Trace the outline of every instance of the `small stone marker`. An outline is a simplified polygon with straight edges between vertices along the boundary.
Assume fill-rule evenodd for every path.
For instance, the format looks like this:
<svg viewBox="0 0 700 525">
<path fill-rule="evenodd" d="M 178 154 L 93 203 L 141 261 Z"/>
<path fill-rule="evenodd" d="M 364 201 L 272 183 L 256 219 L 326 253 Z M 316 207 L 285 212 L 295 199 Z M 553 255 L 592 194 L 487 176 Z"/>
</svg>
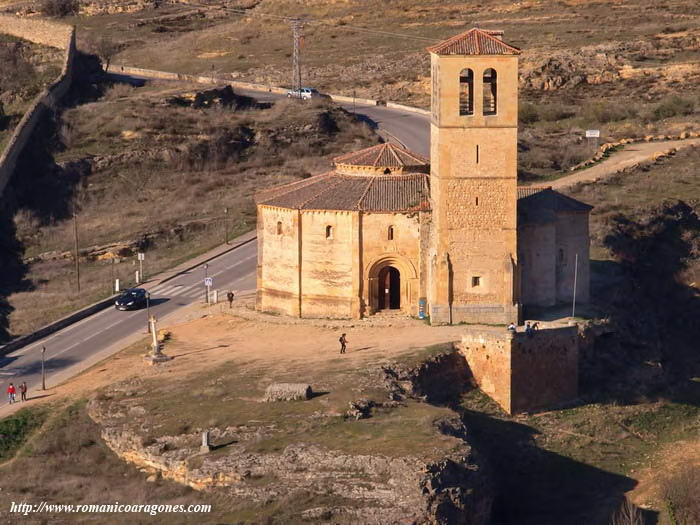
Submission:
<svg viewBox="0 0 700 525">
<path fill-rule="evenodd" d="M 210 430 L 206 430 L 202 432 L 202 443 L 200 447 L 200 451 L 204 453 L 207 453 L 211 451 L 210 436 Z"/>
<path fill-rule="evenodd" d="M 311 386 L 309 384 L 293 383 L 274 383 L 267 387 L 264 399 L 265 402 L 280 401 L 285 401 L 306 400 L 310 399 L 313 393 Z"/>
</svg>

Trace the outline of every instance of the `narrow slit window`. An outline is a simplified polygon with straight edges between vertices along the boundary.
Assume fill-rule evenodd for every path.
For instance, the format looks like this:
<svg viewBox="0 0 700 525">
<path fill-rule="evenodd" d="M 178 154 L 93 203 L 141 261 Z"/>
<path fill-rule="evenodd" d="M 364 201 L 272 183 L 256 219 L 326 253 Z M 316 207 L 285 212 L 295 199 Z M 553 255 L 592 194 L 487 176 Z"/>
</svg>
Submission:
<svg viewBox="0 0 700 525">
<path fill-rule="evenodd" d="M 326 227 L 325 233 L 326 239 L 333 239 L 333 227 L 329 225 Z"/>
<path fill-rule="evenodd" d="M 495 69 L 489 68 L 484 71 L 483 80 L 483 115 L 496 115 L 497 111 L 497 74 Z"/>
<path fill-rule="evenodd" d="M 478 206 L 479 206 L 479 197 L 477 197 L 479 196 L 475 197 L 475 205 Z"/>
<path fill-rule="evenodd" d="M 474 111 L 474 88 L 473 90 L 474 82 L 473 83 L 474 77 L 472 69 L 465 69 L 461 71 L 459 81 L 459 115 L 473 115 Z"/>
<path fill-rule="evenodd" d="M 476 164 L 480 163 L 479 162 L 480 154 L 479 148 L 479 145 L 476 145 Z"/>
<path fill-rule="evenodd" d="M 282 233 L 282 222 L 278 220 L 276 230 L 277 231 L 277 235 L 281 235 Z"/>
<path fill-rule="evenodd" d="M 471 282 L 472 280 L 472 287 L 479 287 L 481 284 L 481 277 L 479 276 L 473 276 Z"/>
<path fill-rule="evenodd" d="M 394 227 L 389 225 L 387 237 L 389 241 L 394 240 Z"/>
</svg>

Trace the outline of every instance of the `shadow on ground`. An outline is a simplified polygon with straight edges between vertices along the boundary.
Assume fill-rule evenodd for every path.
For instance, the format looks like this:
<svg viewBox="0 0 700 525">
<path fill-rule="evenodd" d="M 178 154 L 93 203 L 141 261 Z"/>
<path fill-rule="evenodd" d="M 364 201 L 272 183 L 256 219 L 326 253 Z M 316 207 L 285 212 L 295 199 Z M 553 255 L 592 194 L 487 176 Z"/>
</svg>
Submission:
<svg viewBox="0 0 700 525">
<path fill-rule="evenodd" d="M 479 412 L 464 410 L 461 416 L 469 432 L 475 449 L 486 455 L 489 469 L 493 471 L 497 492 L 493 513 L 492 525 L 609 525 L 611 517 L 624 499 L 624 493 L 632 489 L 636 483 L 633 479 L 603 470 L 537 447 L 533 439 L 538 431 L 526 425 L 491 417 Z M 647 524 L 655 523 L 655 516 L 651 512 Z"/>
<path fill-rule="evenodd" d="M 27 146 L 19 157 L 12 177 L 2 195 L 2 206 L 0 210 L 0 342 L 5 342 L 12 338 L 9 328 L 9 315 L 14 311 L 7 298 L 14 293 L 33 289 L 33 284 L 26 279 L 27 268 L 23 261 L 24 249 L 17 235 L 14 219 L 16 212 L 24 211 L 36 218 L 39 228 L 55 221 L 68 219 L 72 213 L 77 186 L 84 181 L 85 174 L 79 169 L 70 166 L 62 167 L 56 164 L 50 151 L 61 150 L 57 131 L 59 123 L 57 114 L 45 107 L 43 113 Z M 94 99 L 99 93 L 95 85 L 79 80 L 94 73 L 100 62 L 94 56 L 77 53 L 73 87 L 64 99 L 65 106 L 70 107 L 85 101 Z"/>
</svg>

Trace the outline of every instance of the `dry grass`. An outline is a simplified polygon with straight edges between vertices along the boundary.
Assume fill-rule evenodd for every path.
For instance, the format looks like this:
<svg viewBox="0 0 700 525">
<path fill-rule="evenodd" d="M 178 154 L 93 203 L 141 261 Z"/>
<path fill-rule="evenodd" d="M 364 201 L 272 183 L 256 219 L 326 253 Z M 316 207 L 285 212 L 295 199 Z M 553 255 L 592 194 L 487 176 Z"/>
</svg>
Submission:
<svg viewBox="0 0 700 525">
<path fill-rule="evenodd" d="M 392 408 L 376 408 L 371 418 L 355 421 L 344 417 L 350 402 L 362 398 L 382 403 L 388 400 L 387 391 L 378 386 L 376 373 L 384 359 L 373 357 L 364 360 L 360 366 L 350 369 L 345 358 L 331 358 L 313 365 L 299 360 L 286 362 L 284 370 L 266 358 L 248 364 L 237 360 L 172 382 L 157 378 L 136 381 L 133 386 L 120 387 L 114 391 L 106 389 L 108 403 L 136 403 L 145 408 L 149 415 L 148 423 L 134 428 L 148 443 L 162 436 L 175 436 L 205 428 L 245 427 L 247 433 L 256 428 L 260 429 L 260 438 L 244 444 L 247 451 L 262 453 L 280 452 L 291 443 L 303 443 L 352 454 L 378 454 L 396 457 L 408 455 L 430 458 L 455 446 L 460 442 L 436 431 L 434 421 L 453 414 L 450 410 L 410 400 Z M 309 401 L 262 403 L 266 387 L 271 383 L 300 381 L 311 384 L 318 395 Z M 406 352 L 396 360 L 402 362 L 415 362 L 437 352 L 445 351 L 445 344 Z M 174 340 L 165 349 L 171 356 L 191 351 L 191 342 Z"/>
<path fill-rule="evenodd" d="M 4 147 L 12 133 L 33 100 L 45 87 L 55 80 L 61 70 L 63 59 L 62 53 L 58 50 L 4 34 L 0 34 L 0 152 Z"/>
<path fill-rule="evenodd" d="M 700 523 L 700 499 L 698 496 L 698 487 L 700 487 L 700 467 L 696 465 L 693 466 L 689 465 L 674 474 L 670 479 L 665 480 L 662 486 L 662 494 L 667 505 L 667 509 L 673 524 L 687 524 Z"/>
</svg>

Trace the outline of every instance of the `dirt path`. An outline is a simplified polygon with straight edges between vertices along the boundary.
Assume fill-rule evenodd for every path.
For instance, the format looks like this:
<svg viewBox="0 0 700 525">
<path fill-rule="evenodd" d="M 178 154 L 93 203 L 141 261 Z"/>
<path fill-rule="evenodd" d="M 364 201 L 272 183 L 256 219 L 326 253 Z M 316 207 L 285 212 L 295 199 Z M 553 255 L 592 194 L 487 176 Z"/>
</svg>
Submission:
<svg viewBox="0 0 700 525">
<path fill-rule="evenodd" d="M 561 189 L 579 182 L 591 182 L 614 174 L 624 169 L 646 161 L 653 160 L 655 155 L 672 149 L 680 149 L 692 146 L 700 146 L 700 137 L 692 139 L 635 143 L 627 145 L 622 151 L 614 153 L 611 157 L 589 168 L 581 170 L 552 182 L 551 187 L 555 189 Z"/>
</svg>

